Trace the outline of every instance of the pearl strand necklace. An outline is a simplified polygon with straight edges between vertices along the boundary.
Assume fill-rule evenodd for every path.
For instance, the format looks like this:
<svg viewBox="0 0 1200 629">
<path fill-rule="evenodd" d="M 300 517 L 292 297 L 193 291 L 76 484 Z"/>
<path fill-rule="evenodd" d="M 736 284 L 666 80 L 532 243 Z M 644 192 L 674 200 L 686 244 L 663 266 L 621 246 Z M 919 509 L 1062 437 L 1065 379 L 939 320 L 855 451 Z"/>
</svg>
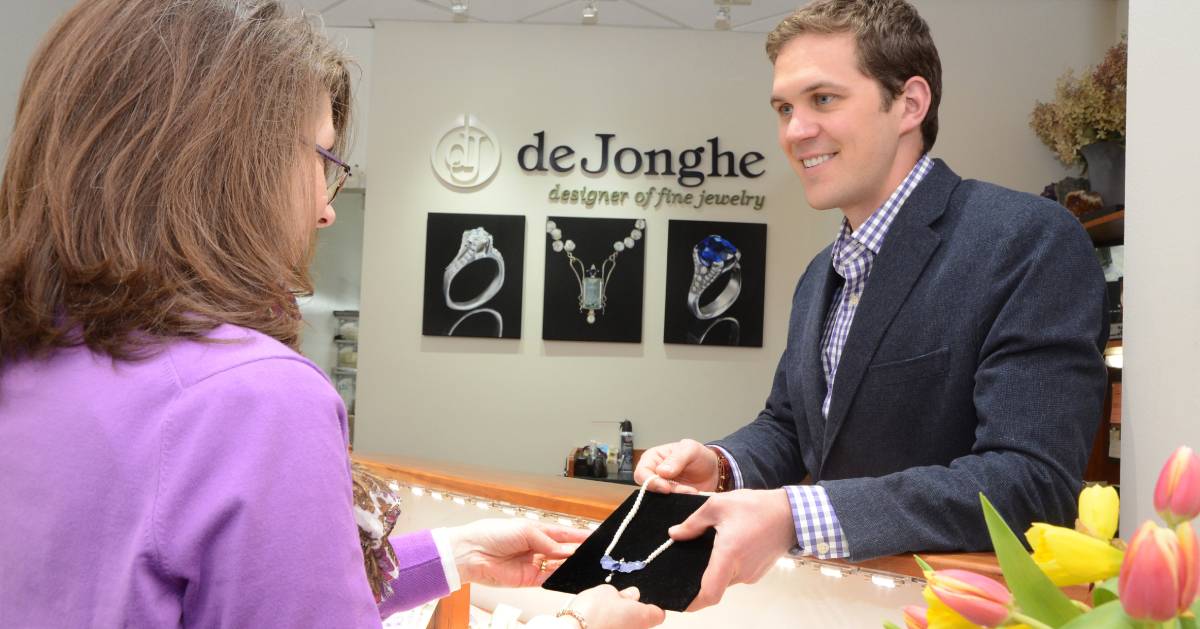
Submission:
<svg viewBox="0 0 1200 629">
<path fill-rule="evenodd" d="M 630 573 L 641 570 L 672 545 L 674 540 L 669 538 L 652 552 L 644 560 L 627 562 L 623 559 L 614 561 L 611 554 L 626 528 L 638 511 L 643 497 L 649 484 L 659 476 L 653 474 L 642 485 L 629 512 L 619 526 L 600 561 L 602 568 L 610 572 L 604 582 L 611 583 L 614 572 Z"/>
<path fill-rule="evenodd" d="M 546 221 L 546 232 L 552 238 L 551 247 L 554 252 L 566 252 L 568 263 L 577 279 L 579 287 L 578 303 L 580 312 L 587 312 L 587 322 L 593 325 L 596 319 L 595 311 L 599 310 L 603 314 L 607 302 L 606 290 L 613 271 L 618 254 L 627 249 L 632 249 L 642 237 L 646 224 L 643 219 L 637 219 L 629 235 L 621 240 L 613 241 L 613 252 L 607 256 L 599 269 L 593 263 L 590 268 L 585 268 L 584 263 L 573 255 L 576 245 L 571 239 L 564 240 L 562 232 L 553 221 Z"/>
</svg>

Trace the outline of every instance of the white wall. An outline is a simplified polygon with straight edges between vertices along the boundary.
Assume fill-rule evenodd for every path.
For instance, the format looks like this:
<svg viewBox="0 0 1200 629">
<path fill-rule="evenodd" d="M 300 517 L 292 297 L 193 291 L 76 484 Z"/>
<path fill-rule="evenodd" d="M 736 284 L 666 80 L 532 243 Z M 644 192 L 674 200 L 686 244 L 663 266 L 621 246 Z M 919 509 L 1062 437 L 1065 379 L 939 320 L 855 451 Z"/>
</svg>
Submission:
<svg viewBox="0 0 1200 629">
<path fill-rule="evenodd" d="M 299 302 L 305 325 L 301 332 L 301 352 L 328 373 L 336 364 L 336 348 L 332 340 L 336 332 L 336 321 L 333 316 L 334 310 L 359 310 L 360 299 L 365 193 L 359 189 L 345 189 L 335 200 L 336 220 L 334 225 L 317 233 L 317 248 L 311 271 L 314 284 L 314 296 Z"/>
<path fill-rule="evenodd" d="M 1132 0 L 1129 15 L 1129 66 L 1125 309 L 1122 429 L 1122 532 L 1128 535 L 1153 514 L 1152 497 L 1157 474 L 1168 455 L 1180 444 L 1200 449 L 1200 398 L 1195 394 L 1200 377 L 1200 283 L 1196 278 L 1200 257 L 1196 236 L 1200 231 L 1200 215 L 1190 183 L 1200 170 L 1200 152 L 1196 151 L 1195 104 L 1200 98 L 1200 88 L 1191 77 L 1200 76 L 1200 49 L 1191 26 L 1200 22 L 1200 5 L 1190 0 Z"/>
<path fill-rule="evenodd" d="M 352 87 L 354 97 L 350 151 L 343 157 L 352 167 L 352 174 L 335 203 L 337 218 L 333 226 L 318 232 L 318 247 L 313 264 L 314 296 L 300 303 L 305 325 L 302 331 L 302 352 L 328 372 L 336 364 L 336 352 L 332 340 L 336 323 L 332 315 L 333 310 L 358 310 L 360 301 L 361 269 L 366 176 L 366 152 L 369 137 L 370 67 L 374 29 L 352 28 L 328 28 L 327 33 L 334 43 L 354 59 L 356 67 L 351 69 Z"/>
<path fill-rule="evenodd" d="M 351 68 L 351 78 L 354 101 L 352 116 L 351 144 L 348 154 L 343 159 L 352 166 L 353 173 L 346 185 L 352 188 L 365 188 L 367 184 L 367 165 L 366 158 L 370 135 L 369 119 L 370 115 L 370 107 L 372 56 L 374 29 L 364 28 L 329 28 L 325 31 L 335 44 L 353 59 L 355 67 Z"/>
<path fill-rule="evenodd" d="M 58 17 L 74 4 L 74 0 L 42 0 L 38 2 L 18 2 L 10 0 L 0 0 L 0 14 L 4 15 L 0 22 L 0 57 L 0 167 L 5 163 L 9 141 L 15 116 L 18 96 L 28 63 L 40 41 Z"/>
<path fill-rule="evenodd" d="M 775 145 L 774 119 L 767 106 L 771 73 L 760 34 L 481 24 L 378 23 L 371 75 L 371 187 L 365 236 L 357 449 L 477 461 L 521 471 L 558 472 L 567 449 L 590 438 L 615 439 L 614 427 L 592 422 L 632 418 L 639 448 L 687 436 L 703 440 L 720 437 L 752 418 L 762 405 L 784 340 L 792 287 L 809 258 L 832 239 L 839 215 L 812 211 Z M 545 193 L 559 178 L 521 174 L 514 162 L 514 151 L 544 128 L 551 142 L 591 147 L 592 133 L 608 131 L 634 146 L 685 148 L 717 134 L 732 148 L 765 152 L 767 175 L 756 181 L 709 185 L 752 188 L 770 195 L 765 210 L 660 210 L 649 213 L 643 343 L 639 345 L 544 342 L 540 339 L 545 217 L 550 214 L 623 217 L 640 215 L 641 210 L 563 208 L 546 203 Z M 1116 1 L 934 0 L 918 3 L 939 42 L 946 75 L 940 140 L 935 151 L 962 174 L 1034 192 L 1065 173 L 1026 126 L 1035 100 L 1052 98 L 1055 79 L 1067 68 L 1094 64 L 1115 38 Z M 661 342 L 666 227 L 670 217 L 769 222 L 765 335 L 763 349 L 666 346 Z M 425 218 L 429 211 L 525 213 L 527 222 L 523 328 L 521 341 L 425 338 L 420 335 Z M 480 116 L 500 137 L 505 151 L 500 171 L 490 185 L 471 193 L 451 192 L 432 176 L 428 153 L 450 119 L 467 111 Z M 574 173 L 561 183 L 637 191 L 662 182 L 608 175 L 593 180 Z"/>
</svg>

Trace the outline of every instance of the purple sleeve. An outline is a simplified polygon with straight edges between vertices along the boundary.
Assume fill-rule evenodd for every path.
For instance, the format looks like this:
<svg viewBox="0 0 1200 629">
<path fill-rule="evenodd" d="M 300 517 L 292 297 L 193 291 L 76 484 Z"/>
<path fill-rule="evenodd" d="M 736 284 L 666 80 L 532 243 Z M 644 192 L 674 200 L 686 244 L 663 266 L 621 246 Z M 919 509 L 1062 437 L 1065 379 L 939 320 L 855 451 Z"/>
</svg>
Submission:
<svg viewBox="0 0 1200 629">
<path fill-rule="evenodd" d="M 380 604 L 381 617 L 387 617 L 394 613 L 415 607 L 428 601 L 446 596 L 450 591 L 438 551 L 430 531 L 424 530 L 416 532 L 389 537 L 397 556 L 400 571 L 398 577 L 391 582 L 395 593 Z"/>
<path fill-rule="evenodd" d="M 242 364 L 185 386 L 171 406 L 158 449 L 160 463 L 152 542 L 160 569 L 174 580 L 183 602 L 182 620 L 187 627 L 380 627 L 380 615 L 366 578 L 352 507 L 352 493 L 346 442 L 346 417 L 339 397 L 320 372 L 298 357 L 265 359 Z"/>
</svg>

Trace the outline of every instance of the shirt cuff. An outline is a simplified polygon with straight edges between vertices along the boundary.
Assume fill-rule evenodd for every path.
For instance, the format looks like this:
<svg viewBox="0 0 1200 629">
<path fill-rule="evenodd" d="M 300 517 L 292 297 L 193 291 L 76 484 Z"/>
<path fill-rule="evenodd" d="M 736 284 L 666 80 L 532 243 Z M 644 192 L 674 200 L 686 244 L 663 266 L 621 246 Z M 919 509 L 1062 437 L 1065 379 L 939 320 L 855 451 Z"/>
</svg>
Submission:
<svg viewBox="0 0 1200 629">
<path fill-rule="evenodd" d="M 454 558 L 453 552 L 449 541 L 447 532 L 445 528 L 436 528 L 431 531 L 432 537 L 436 546 L 441 562 L 441 563 L 450 592 L 454 592 L 460 589 L 462 585 L 461 580 Z"/>
<path fill-rule="evenodd" d="M 785 487 L 791 508 L 799 547 L 792 550 L 794 554 L 812 555 L 820 559 L 838 559 L 848 557 L 849 552 L 842 529 L 824 488 L 818 485 L 792 485 Z"/>
<path fill-rule="evenodd" d="M 708 444 L 709 446 L 718 450 L 723 454 L 729 463 L 732 477 L 732 489 L 743 489 L 742 475 L 734 457 L 724 448 L 715 444 Z"/>
</svg>

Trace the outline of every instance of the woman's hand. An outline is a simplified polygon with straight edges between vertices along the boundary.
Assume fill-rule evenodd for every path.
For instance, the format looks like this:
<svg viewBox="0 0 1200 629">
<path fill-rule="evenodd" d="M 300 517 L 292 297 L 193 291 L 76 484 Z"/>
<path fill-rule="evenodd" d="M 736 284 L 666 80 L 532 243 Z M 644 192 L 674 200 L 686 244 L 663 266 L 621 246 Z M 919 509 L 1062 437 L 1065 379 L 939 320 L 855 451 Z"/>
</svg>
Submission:
<svg viewBox="0 0 1200 629">
<path fill-rule="evenodd" d="M 638 602 L 640 594 L 635 586 L 618 592 L 613 586 L 605 584 L 591 588 L 581 593 L 569 604 L 568 608 L 576 612 L 585 619 L 588 629 L 639 629 L 657 626 L 665 620 L 665 612 L 659 607 Z M 563 616 L 558 619 L 563 628 L 577 629 L 579 623 L 569 616 Z"/>
<path fill-rule="evenodd" d="M 570 556 L 588 535 L 589 531 L 519 519 L 484 519 L 461 526 L 445 529 L 462 581 L 494 586 L 513 587 L 539 586 L 565 558 Z"/>
</svg>

